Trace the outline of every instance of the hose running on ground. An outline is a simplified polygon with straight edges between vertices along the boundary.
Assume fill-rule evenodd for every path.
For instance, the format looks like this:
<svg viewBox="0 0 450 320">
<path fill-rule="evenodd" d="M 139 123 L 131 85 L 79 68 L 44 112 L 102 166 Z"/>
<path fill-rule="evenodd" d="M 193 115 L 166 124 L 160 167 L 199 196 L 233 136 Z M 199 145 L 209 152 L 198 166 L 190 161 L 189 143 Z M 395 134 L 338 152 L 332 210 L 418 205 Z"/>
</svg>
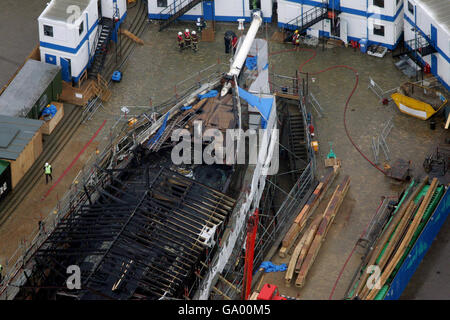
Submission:
<svg viewBox="0 0 450 320">
<path fill-rule="evenodd" d="M 359 152 L 362 157 L 366 160 L 374 167 L 378 170 L 385 175 L 388 173 L 369 159 L 361 150 L 356 144 L 350 135 L 347 125 L 346 116 L 349 103 L 358 86 L 359 80 L 359 76 L 358 72 L 355 68 L 345 65 L 335 65 L 319 71 L 315 72 L 308 72 L 309 75 L 316 75 L 335 69 L 340 68 L 344 68 L 352 71 L 355 75 L 356 80 L 353 88 L 345 103 L 343 119 L 344 127 L 347 137 L 355 149 Z M 307 48 L 296 48 L 292 49 L 288 49 L 275 52 L 269 54 L 269 56 L 295 51 L 306 51 L 314 53 L 312 56 L 300 65 L 298 69 L 300 73 L 304 73 L 302 70 L 305 65 L 315 58 L 317 54 L 315 50 Z"/>
</svg>

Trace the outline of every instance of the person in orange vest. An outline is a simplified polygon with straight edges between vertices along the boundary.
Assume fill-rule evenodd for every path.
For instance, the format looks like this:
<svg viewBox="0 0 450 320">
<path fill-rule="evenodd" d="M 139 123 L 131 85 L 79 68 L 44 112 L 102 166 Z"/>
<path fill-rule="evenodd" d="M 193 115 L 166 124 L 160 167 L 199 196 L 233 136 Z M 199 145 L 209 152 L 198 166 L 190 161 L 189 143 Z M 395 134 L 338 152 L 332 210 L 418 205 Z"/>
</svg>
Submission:
<svg viewBox="0 0 450 320">
<path fill-rule="evenodd" d="M 184 33 L 184 38 L 185 46 L 187 47 L 191 46 L 191 35 L 189 31 L 189 29 L 186 29 Z"/>
<path fill-rule="evenodd" d="M 179 49 L 182 50 L 184 47 L 184 41 L 182 32 L 181 31 L 179 32 L 178 33 L 177 37 Z"/>
<path fill-rule="evenodd" d="M 293 45 L 297 48 L 299 47 L 300 41 L 300 36 L 298 30 L 295 30 L 292 40 Z"/>
</svg>

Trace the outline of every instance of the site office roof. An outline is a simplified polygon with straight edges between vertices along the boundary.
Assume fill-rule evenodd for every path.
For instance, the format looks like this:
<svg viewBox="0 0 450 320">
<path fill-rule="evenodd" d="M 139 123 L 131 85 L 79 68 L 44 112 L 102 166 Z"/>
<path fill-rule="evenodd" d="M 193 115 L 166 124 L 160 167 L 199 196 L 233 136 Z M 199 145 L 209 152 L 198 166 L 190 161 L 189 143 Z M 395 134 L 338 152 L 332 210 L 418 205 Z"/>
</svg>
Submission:
<svg viewBox="0 0 450 320">
<path fill-rule="evenodd" d="M 44 63 L 40 61 L 29 59 L 5 90 L 1 96 L 0 94 L 0 115 L 16 117 L 22 117 L 27 115 L 45 91 L 55 78 L 61 68 L 55 65 Z"/>
<path fill-rule="evenodd" d="M 82 14 L 86 9 L 92 0 L 52 0 L 45 10 L 42 13 L 39 17 L 40 20 L 42 18 L 55 21 L 63 22 L 67 24 L 71 24 L 78 25 L 80 20 L 83 16 Z M 77 12 L 81 15 L 75 19 L 72 19 Z"/>
<path fill-rule="evenodd" d="M 44 121 L 25 118 L 20 118 L 0 115 L 0 159 L 13 160 L 17 159 L 34 136 L 44 123 Z"/>
<path fill-rule="evenodd" d="M 446 0 L 416 0 L 417 5 L 418 5 L 438 24 L 450 35 L 450 1 Z"/>
</svg>

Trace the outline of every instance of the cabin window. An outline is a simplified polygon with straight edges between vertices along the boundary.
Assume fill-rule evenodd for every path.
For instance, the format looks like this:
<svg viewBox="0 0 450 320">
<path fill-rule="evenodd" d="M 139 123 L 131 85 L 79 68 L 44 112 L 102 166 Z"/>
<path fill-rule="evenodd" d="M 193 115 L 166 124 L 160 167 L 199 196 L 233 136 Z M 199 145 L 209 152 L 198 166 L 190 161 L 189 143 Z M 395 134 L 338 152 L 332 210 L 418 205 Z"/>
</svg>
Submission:
<svg viewBox="0 0 450 320">
<path fill-rule="evenodd" d="M 376 6 L 381 7 L 379 8 L 384 8 L 384 0 L 373 0 L 373 4 Z"/>
<path fill-rule="evenodd" d="M 79 35 L 81 35 L 83 33 L 84 29 L 84 22 L 81 22 L 80 26 L 79 27 Z"/>
<path fill-rule="evenodd" d="M 44 35 L 46 36 L 53 37 L 53 27 L 51 26 L 45 25 L 43 26 L 44 30 Z"/>
<path fill-rule="evenodd" d="M 157 6 L 160 7 L 167 7 L 167 0 L 157 0 Z"/>
<path fill-rule="evenodd" d="M 413 4 L 409 1 L 408 2 L 408 11 L 412 14 L 414 14 L 414 8 Z"/>
<path fill-rule="evenodd" d="M 399 5 L 400 0 L 396 0 L 396 4 L 398 7 L 398 3 Z"/>
<path fill-rule="evenodd" d="M 375 24 L 373 26 L 373 34 L 375 35 L 384 36 L 385 34 L 385 30 L 383 29 L 385 29 L 383 25 L 379 25 Z"/>
</svg>

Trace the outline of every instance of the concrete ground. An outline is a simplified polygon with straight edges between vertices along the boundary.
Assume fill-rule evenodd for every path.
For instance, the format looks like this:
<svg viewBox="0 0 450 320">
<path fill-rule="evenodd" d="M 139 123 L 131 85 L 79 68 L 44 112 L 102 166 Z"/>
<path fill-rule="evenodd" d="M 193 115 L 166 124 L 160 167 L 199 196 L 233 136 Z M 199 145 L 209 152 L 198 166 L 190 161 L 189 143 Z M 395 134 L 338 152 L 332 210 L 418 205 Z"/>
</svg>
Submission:
<svg viewBox="0 0 450 320">
<path fill-rule="evenodd" d="M 174 85 L 191 74 L 218 62 L 228 62 L 229 56 L 224 53 L 223 33 L 227 30 L 233 30 L 239 35 L 236 24 L 218 24 L 215 42 L 201 43 L 197 54 L 189 50 L 178 52 L 176 45 L 176 32 L 186 27 L 193 28 L 192 23 L 175 25 L 162 32 L 158 32 L 157 26 L 152 23 L 142 37 L 146 44 L 137 47 L 123 71 L 123 81 L 111 86 L 113 94 L 109 102 L 99 109 L 92 119 L 81 126 L 53 164 L 55 180 L 59 176 L 103 122 L 107 120 L 105 128 L 44 202 L 40 199 L 47 189 L 43 179 L 36 185 L 30 195 L 0 229 L 0 262 L 10 256 L 16 249 L 19 241 L 27 237 L 36 226 L 39 219 L 48 215 L 71 184 L 76 175 L 98 146 L 102 145 L 109 137 L 109 129 L 118 118 L 121 106 L 148 106 L 160 103 L 176 93 Z M 344 103 L 354 84 L 355 78 L 351 70 L 338 69 L 315 76 L 310 88 L 324 108 L 325 118 L 314 117 L 316 132 L 320 145 L 317 157 L 320 169 L 324 158 L 329 150 L 328 143 L 332 141 L 334 151 L 342 161 L 342 171 L 330 191 L 349 173 L 351 180 L 350 190 L 307 279 L 306 286 L 300 290 L 294 287 L 280 289 L 282 293 L 304 299 L 328 299 L 335 281 L 348 255 L 378 206 L 381 196 L 394 195 L 401 191 L 401 186 L 395 185 L 363 159 L 347 139 L 343 126 Z M 392 117 L 395 125 L 387 140 L 393 159 L 400 157 L 413 161 L 417 172 L 421 173 L 421 164 L 431 145 L 443 132 L 439 125 L 435 131 L 430 130 L 427 123 L 400 114 L 393 106 L 382 106 L 367 88 L 369 75 L 385 89 L 396 87 L 406 79 L 395 67 L 389 55 L 382 59 L 367 56 L 346 48 L 323 49 L 318 47 L 316 57 L 303 67 L 303 71 L 313 72 L 338 64 L 346 64 L 357 69 L 359 74 L 359 85 L 351 101 L 347 114 L 347 122 L 350 133 L 356 143 L 371 160 L 371 138 L 379 133 L 383 123 Z M 449 298 L 447 264 L 449 256 L 449 233 L 442 230 L 438 237 L 440 243 L 432 247 L 407 290 L 408 298 Z M 300 51 L 271 56 L 271 69 L 277 73 L 293 76 L 297 67 L 311 57 L 311 53 Z M 359 257 L 355 253 L 344 271 L 333 298 L 341 299 L 359 263 Z M 285 282 L 282 273 L 267 274 L 265 279 L 281 285 Z M 288 49 L 289 45 L 270 42 L 270 52 Z M 270 38 L 275 29 L 264 30 L 258 36 Z M 40 10 L 30 7 L 28 15 L 37 17 Z M 26 52 L 24 59 L 34 46 L 28 50 L 23 44 L 18 51 Z M 17 21 L 26 16 L 16 12 Z M 21 38 L 23 33 L 16 33 L 16 38 Z M 130 109 L 139 112 L 146 108 Z M 13 7 L 16 2 L 8 1 Z M 29 36 L 25 30 L 23 37 Z M 438 275 L 435 271 L 440 266 Z M 448 229 L 448 221 L 444 226 Z"/>
<path fill-rule="evenodd" d="M 4 86 L 14 74 L 18 67 L 22 65 L 25 59 L 39 42 L 37 18 L 44 9 L 48 0 L 27 0 L 23 1 L 7 0 L 2 0 L 0 4 L 0 28 L 1 32 L 0 51 L 0 88 Z"/>
</svg>

